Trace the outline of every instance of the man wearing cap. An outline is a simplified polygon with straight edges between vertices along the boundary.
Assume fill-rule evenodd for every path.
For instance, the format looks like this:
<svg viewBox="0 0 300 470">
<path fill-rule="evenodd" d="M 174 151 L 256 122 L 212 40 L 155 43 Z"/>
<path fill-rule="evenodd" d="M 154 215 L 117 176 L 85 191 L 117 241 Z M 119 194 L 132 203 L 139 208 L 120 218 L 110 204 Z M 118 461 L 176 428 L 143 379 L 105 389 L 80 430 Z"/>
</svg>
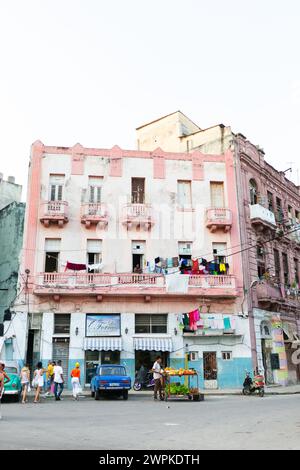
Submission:
<svg viewBox="0 0 300 470">
<path fill-rule="evenodd" d="M 80 390 L 80 364 L 77 362 L 76 361 L 75 367 L 71 372 L 72 392 L 74 400 L 78 400 L 78 398 Z"/>
</svg>

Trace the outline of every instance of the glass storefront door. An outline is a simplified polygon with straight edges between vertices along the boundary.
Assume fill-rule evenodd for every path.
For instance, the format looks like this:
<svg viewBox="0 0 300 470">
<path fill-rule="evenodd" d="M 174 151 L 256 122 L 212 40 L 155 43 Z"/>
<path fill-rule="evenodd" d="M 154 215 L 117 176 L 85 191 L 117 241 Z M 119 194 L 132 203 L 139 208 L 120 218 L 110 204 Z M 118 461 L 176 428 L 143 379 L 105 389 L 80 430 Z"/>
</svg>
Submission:
<svg viewBox="0 0 300 470">
<path fill-rule="evenodd" d="M 91 381 L 96 372 L 97 366 L 100 364 L 120 364 L 120 351 L 86 351 L 85 356 L 85 383 L 89 385 Z"/>
</svg>

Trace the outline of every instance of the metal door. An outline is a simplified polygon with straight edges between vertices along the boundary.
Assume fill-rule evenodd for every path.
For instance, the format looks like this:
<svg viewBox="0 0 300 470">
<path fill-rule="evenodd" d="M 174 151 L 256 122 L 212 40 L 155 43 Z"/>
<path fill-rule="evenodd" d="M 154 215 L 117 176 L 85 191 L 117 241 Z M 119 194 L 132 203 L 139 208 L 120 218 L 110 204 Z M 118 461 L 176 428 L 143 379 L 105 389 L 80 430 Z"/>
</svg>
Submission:
<svg viewBox="0 0 300 470">
<path fill-rule="evenodd" d="M 208 389 L 216 389 L 218 388 L 217 377 L 217 359 L 216 352 L 204 352 L 203 354 L 203 358 L 204 380 L 204 387 Z"/>
<path fill-rule="evenodd" d="M 69 351 L 69 338 L 55 338 L 53 341 L 53 360 L 57 363 L 58 360 L 61 360 L 62 364 L 64 380 L 65 380 L 65 386 L 67 386 L 68 380 L 68 373 Z"/>
</svg>

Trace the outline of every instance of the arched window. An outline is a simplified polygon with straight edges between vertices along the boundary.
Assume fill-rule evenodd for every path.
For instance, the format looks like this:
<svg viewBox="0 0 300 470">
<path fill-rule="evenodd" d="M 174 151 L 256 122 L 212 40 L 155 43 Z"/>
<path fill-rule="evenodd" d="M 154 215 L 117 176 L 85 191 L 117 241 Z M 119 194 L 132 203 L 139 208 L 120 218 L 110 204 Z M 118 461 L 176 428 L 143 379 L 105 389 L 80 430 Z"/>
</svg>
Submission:
<svg viewBox="0 0 300 470">
<path fill-rule="evenodd" d="M 269 323 L 270 322 L 262 321 L 261 324 L 261 337 L 264 338 L 270 338 L 271 336 L 271 327 Z"/>
<path fill-rule="evenodd" d="M 257 185 L 254 179 L 251 179 L 249 183 L 250 197 L 250 204 L 252 205 L 257 204 L 257 193 L 258 193 L 257 189 Z"/>
</svg>

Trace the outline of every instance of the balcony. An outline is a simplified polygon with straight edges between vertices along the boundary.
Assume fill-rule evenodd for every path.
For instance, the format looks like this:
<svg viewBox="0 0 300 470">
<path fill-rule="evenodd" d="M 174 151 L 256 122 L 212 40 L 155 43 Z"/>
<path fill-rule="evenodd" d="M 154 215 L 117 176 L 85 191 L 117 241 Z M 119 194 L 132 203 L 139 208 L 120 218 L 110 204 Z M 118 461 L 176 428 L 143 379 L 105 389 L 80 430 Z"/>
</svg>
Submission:
<svg viewBox="0 0 300 470">
<path fill-rule="evenodd" d="M 122 222 L 127 228 L 129 230 L 133 228 L 139 228 L 145 230 L 150 230 L 153 225 L 154 225 L 153 212 L 151 204 L 130 203 L 126 205 L 123 209 L 122 218 Z"/>
<path fill-rule="evenodd" d="M 94 295 L 101 301 L 103 295 L 112 296 L 144 296 L 149 300 L 151 296 L 166 296 L 166 297 L 182 295 L 195 296 L 200 296 L 212 298 L 234 298 L 237 294 L 235 280 L 234 276 L 191 275 L 189 279 L 189 285 L 187 294 L 175 293 L 168 293 L 166 287 L 165 276 L 158 274 L 137 274 L 133 273 L 111 274 L 99 273 L 95 274 L 89 273 L 42 273 L 36 276 L 33 281 L 33 293 L 40 296 L 49 295 L 57 297 L 63 296 Z"/>
<path fill-rule="evenodd" d="M 276 222 L 274 213 L 269 210 L 261 205 L 259 204 L 249 205 L 250 209 L 250 218 L 252 225 L 260 231 L 267 229 L 275 230 L 276 228 Z"/>
<path fill-rule="evenodd" d="M 99 227 L 104 229 L 108 223 L 108 217 L 107 208 L 105 204 L 95 203 L 86 203 L 81 206 L 81 223 L 88 229 L 93 225 L 98 225 Z"/>
<path fill-rule="evenodd" d="M 68 214 L 67 216 L 68 208 L 68 203 L 64 201 L 49 201 L 41 203 L 41 207 L 40 216 L 40 220 L 44 225 L 45 227 L 49 227 L 50 224 L 57 224 L 61 229 L 68 220 Z"/>
<path fill-rule="evenodd" d="M 284 303 L 285 300 L 282 294 L 280 287 L 277 286 L 270 283 L 266 281 L 257 284 L 256 289 L 256 294 L 258 303 L 265 306 L 270 307 L 271 305 Z"/>
<path fill-rule="evenodd" d="M 232 214 L 231 210 L 223 208 L 209 208 L 206 212 L 206 225 L 208 229 L 212 232 L 214 232 L 218 229 L 222 229 L 224 232 L 228 232 L 231 228 L 232 224 Z"/>
</svg>

